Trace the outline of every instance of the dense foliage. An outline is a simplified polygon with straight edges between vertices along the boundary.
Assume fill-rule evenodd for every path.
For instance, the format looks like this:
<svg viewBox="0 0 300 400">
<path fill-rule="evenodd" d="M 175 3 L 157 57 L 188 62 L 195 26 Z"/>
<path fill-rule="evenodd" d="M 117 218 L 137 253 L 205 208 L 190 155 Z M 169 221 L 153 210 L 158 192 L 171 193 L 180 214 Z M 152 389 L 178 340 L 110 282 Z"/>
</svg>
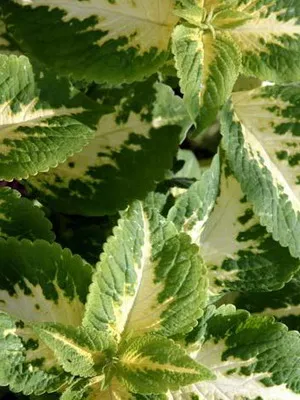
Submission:
<svg viewBox="0 0 300 400">
<path fill-rule="evenodd" d="M 300 40 L 300 1 L 295 0 L 0 0 L 0 398 L 85 400 L 300 400 Z M 200 142 L 206 156 L 205 163 L 199 153 Z M 207 143 L 209 136 L 218 147 Z"/>
</svg>

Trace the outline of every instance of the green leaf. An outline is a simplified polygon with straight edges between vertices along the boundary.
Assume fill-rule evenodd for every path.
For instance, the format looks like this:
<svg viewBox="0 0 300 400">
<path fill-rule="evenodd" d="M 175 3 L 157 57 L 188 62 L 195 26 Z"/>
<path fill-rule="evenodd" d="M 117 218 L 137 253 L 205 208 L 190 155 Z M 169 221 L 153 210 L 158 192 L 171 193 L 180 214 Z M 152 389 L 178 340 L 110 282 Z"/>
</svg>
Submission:
<svg viewBox="0 0 300 400">
<path fill-rule="evenodd" d="M 40 209 L 27 199 L 21 196 L 19 192 L 8 187 L 0 188 L 0 237 L 5 238 L 12 236 L 21 239 L 25 238 L 30 240 L 41 239 L 51 242 L 54 240 L 55 236 L 51 229 L 52 227 L 50 222 L 45 216 L 42 210 Z"/>
<path fill-rule="evenodd" d="M 22 320 L 16 319 L 1 311 L 0 312 L 0 386 L 9 386 L 12 391 L 17 392 L 22 391 L 25 395 L 32 394 L 40 395 L 48 391 L 49 392 L 57 391 L 62 386 L 71 382 L 72 377 L 64 372 L 57 363 L 54 353 L 46 346 L 39 339 L 29 326 L 25 325 Z"/>
<path fill-rule="evenodd" d="M 280 83 L 283 82 L 296 81 L 300 79 L 300 69 L 298 61 L 300 54 L 300 9 L 298 0 L 291 0 L 287 1 L 279 0 L 266 0 L 258 1 L 249 0 L 240 2 L 239 11 L 245 11 L 252 15 L 252 19 L 231 31 L 231 35 L 239 47 L 243 55 L 243 72 L 249 75 L 258 77 L 263 80 L 268 80 Z"/>
<path fill-rule="evenodd" d="M 239 0 L 199 0 L 202 1 L 202 5 L 208 12 L 212 12 L 216 13 L 220 11 L 236 7 L 239 1 Z"/>
<path fill-rule="evenodd" d="M 145 394 L 147 395 L 139 394 L 134 394 L 133 397 L 134 400 L 167 400 L 167 395 L 165 394 L 161 394 L 157 395 L 153 394 Z"/>
<path fill-rule="evenodd" d="M 9 28 L 9 32 L 25 51 L 46 64 L 54 68 L 62 75 L 72 74 L 73 78 L 101 82 L 117 82 L 140 80 L 154 73 L 164 62 L 168 55 L 168 48 L 172 30 L 178 19 L 173 13 L 173 0 L 164 0 L 163 4 L 152 0 L 146 0 L 136 3 L 128 0 L 122 1 L 93 0 L 80 2 L 72 0 L 62 3 L 56 0 L 44 0 L 37 3 L 24 1 L 18 1 L 8 0 L 1 5 L 6 23 Z"/>
<path fill-rule="evenodd" d="M 206 272 L 199 255 L 197 246 L 191 244 L 188 236 L 184 234 L 179 234 L 173 224 L 163 219 L 157 211 L 154 195 L 150 195 L 144 203 L 137 201 L 130 206 L 123 215 L 114 231 L 114 236 L 108 239 L 93 279 L 87 303 L 84 325 L 92 325 L 95 329 L 108 330 L 118 337 L 131 332 L 137 335 L 149 332 L 157 332 L 167 336 L 186 333 L 195 325 L 196 319 L 202 315 L 202 310 L 206 300 Z"/>
<path fill-rule="evenodd" d="M 10 314 L 25 321 L 58 322 L 76 326 L 81 325 L 88 288 L 91 281 L 91 267 L 78 256 L 73 256 L 68 249 L 62 249 L 58 244 L 51 244 L 42 240 L 31 242 L 25 239 L 19 241 L 14 238 L 9 238 L 8 240 L 0 239 L 0 310 Z"/>
<path fill-rule="evenodd" d="M 199 162 L 192 150 L 183 150 L 179 148 L 178 150 L 176 159 L 174 159 L 173 168 L 168 173 L 164 181 L 160 182 L 156 189 L 156 192 L 162 194 L 160 206 L 158 206 L 161 214 L 165 217 L 167 216 L 169 211 L 174 205 L 176 199 L 184 193 L 196 180 L 201 178 L 203 172 Z"/>
<path fill-rule="evenodd" d="M 181 97 L 175 95 L 171 87 L 162 83 L 156 83 L 155 88 L 157 93 L 156 98 L 156 102 L 154 106 L 153 113 L 153 124 L 156 128 L 169 125 L 179 125 L 182 129 L 180 135 L 180 143 L 183 142 L 192 124 L 192 122 L 183 101 Z"/>
<path fill-rule="evenodd" d="M 61 324 L 44 323 L 33 325 L 33 330 L 37 333 L 39 337 L 54 353 L 59 363 L 65 371 L 77 376 L 84 377 L 91 377 L 100 375 L 109 357 L 111 358 L 116 350 L 116 346 L 111 337 L 105 332 L 97 331 L 92 328 L 88 328 L 68 326 Z"/>
<path fill-rule="evenodd" d="M 189 23 L 193 25 L 199 25 L 205 21 L 208 13 L 212 15 L 217 13 L 223 10 L 227 10 L 236 6 L 239 0 L 177 0 L 176 5 L 176 9 L 175 13 L 179 15 L 184 19 L 188 20 Z M 186 18 L 190 15 L 190 19 Z"/>
<path fill-rule="evenodd" d="M 169 400 L 188 400 L 196 398 L 202 400 L 234 400 L 239 399 L 288 400 L 296 400 L 300 399 L 299 372 L 300 342 L 299 333 L 294 331 L 288 332 L 287 327 L 282 324 L 276 323 L 272 318 L 251 316 L 246 311 L 235 311 L 234 306 L 226 306 L 219 309 L 215 315 L 208 322 L 207 326 L 206 339 L 197 353 L 193 354 L 194 359 L 211 369 L 216 376 L 216 380 L 200 382 L 183 388 L 178 392 L 174 392 L 169 395 Z"/>
<path fill-rule="evenodd" d="M 190 187 L 185 193 L 178 197 L 174 205 L 170 210 L 168 214 L 168 219 L 176 225 L 177 229 L 187 233 L 193 238 L 193 241 L 197 241 L 192 232 L 195 228 L 196 234 L 202 229 L 210 214 L 213 209 L 219 191 L 220 171 L 220 162 L 218 154 L 213 160 L 210 168 L 202 174 L 199 180 L 192 185 Z"/>
<path fill-rule="evenodd" d="M 0 385 L 10 385 L 11 390 L 18 392 L 41 394 L 47 391 L 51 392 L 59 389 L 61 385 L 69 381 L 70 377 L 60 367 L 52 350 L 44 344 L 30 327 L 30 322 L 45 322 L 66 323 L 70 325 L 77 326 L 81 325 L 88 288 L 91 280 L 91 268 L 81 260 L 79 256 L 73 256 L 69 250 L 62 250 L 58 244 L 50 244 L 42 240 L 38 240 L 33 243 L 25 239 L 18 241 L 14 238 L 9 238 L 8 240 L 0 239 L 0 310 L 1 314 L 0 323 Z"/>
<path fill-rule="evenodd" d="M 23 56 L 10 56 L 0 55 L 0 125 L 1 129 L 0 144 L 0 179 L 7 180 L 26 178 L 39 172 L 48 171 L 50 167 L 55 167 L 66 160 L 66 158 L 81 150 L 93 135 L 93 130 L 80 121 L 88 110 L 77 91 L 70 88 L 68 81 L 57 78 L 49 73 L 34 69 L 27 58 Z"/>
<path fill-rule="evenodd" d="M 280 246 L 259 222 L 259 218 L 254 215 L 252 204 L 248 202 L 241 189 L 240 185 L 233 175 L 224 158 L 222 164 L 222 172 L 220 184 L 220 192 L 215 206 L 206 223 L 201 227 L 201 221 L 192 230 L 192 236 L 200 248 L 202 256 L 208 269 L 209 281 L 209 289 L 212 294 L 218 294 L 223 291 L 238 291 L 249 292 L 278 290 L 285 284 L 300 267 L 300 261 L 290 255 L 289 250 Z"/>
<path fill-rule="evenodd" d="M 254 89 L 258 87 L 262 86 L 262 81 L 257 78 L 252 76 L 253 77 L 246 76 L 241 74 L 238 78 L 233 89 L 234 92 L 247 91 Z"/>
<path fill-rule="evenodd" d="M 125 340 L 121 345 L 119 353 L 119 361 L 116 367 L 116 375 L 121 382 L 131 391 L 137 393 L 163 393 L 170 389 L 175 390 L 181 387 L 195 382 L 214 378 L 214 375 L 208 369 L 192 360 L 179 345 L 168 339 L 157 335 L 148 334 L 141 337 Z"/>
<path fill-rule="evenodd" d="M 185 344 L 187 347 L 188 352 L 192 352 L 194 349 L 194 347 L 199 348 L 205 339 L 207 328 L 207 324 L 208 322 L 215 313 L 216 311 L 216 306 L 212 304 L 210 304 L 205 308 L 203 316 L 199 319 L 197 324 L 194 328 L 185 338 Z M 230 295 L 232 294 L 231 292 Z"/>
<path fill-rule="evenodd" d="M 212 20 L 214 27 L 221 29 L 227 29 L 237 27 L 244 24 L 244 23 L 250 19 L 251 19 L 251 15 L 248 13 L 241 11 L 233 9 L 225 9 L 220 11 L 215 14 Z"/>
<path fill-rule="evenodd" d="M 124 209 L 130 202 L 136 199 L 143 199 L 149 191 L 154 189 L 157 182 L 163 179 L 167 169 L 171 168 L 173 159 L 178 149 L 179 137 L 181 130 L 181 119 L 174 121 L 166 111 L 171 97 L 177 102 L 176 98 L 165 85 L 156 85 L 156 80 L 153 76 L 147 81 L 108 89 L 98 86 L 90 94 L 99 108 L 96 112 L 97 122 L 97 129 L 96 136 L 82 152 L 70 158 L 63 164 L 45 174 L 41 174 L 30 180 L 30 184 L 44 197 L 50 207 L 68 214 L 78 214 L 92 216 L 111 214 L 120 209 Z"/>
<path fill-rule="evenodd" d="M 224 137 L 224 144 L 230 167 L 233 171 L 249 201 L 253 204 L 254 211 L 260 218 L 260 222 L 282 246 L 288 247 L 293 257 L 300 257 L 300 199 L 299 171 L 300 155 L 298 112 L 300 101 L 300 86 L 296 84 L 282 86 L 269 86 L 260 88 L 247 92 L 233 93 L 232 98 L 232 106 L 228 105 L 224 111 L 222 118 L 222 133 Z"/>
<path fill-rule="evenodd" d="M 178 171 L 175 173 L 175 177 L 181 178 L 196 179 L 200 179 L 202 174 L 200 164 L 194 153 L 190 150 L 184 150 L 180 149 L 178 150 L 177 159 L 179 161 L 183 161 L 184 163 L 183 167 Z"/>
<path fill-rule="evenodd" d="M 300 275 L 298 271 L 293 277 L 291 281 L 290 281 L 280 290 L 268 293 L 239 294 L 236 296 L 235 303 L 237 307 L 241 307 L 246 309 L 250 312 L 262 315 L 269 315 L 274 316 L 278 320 L 286 325 L 291 329 L 300 331 Z"/>
<path fill-rule="evenodd" d="M 197 126 L 198 130 L 202 130 L 215 121 L 218 112 L 229 97 L 240 70 L 241 58 L 238 48 L 227 32 L 217 33 L 214 35 L 210 32 L 204 31 L 200 28 L 181 24 L 176 27 L 173 34 L 173 51 L 180 81 L 181 90 L 184 94 L 185 103 L 190 116 Z"/>
<path fill-rule="evenodd" d="M 110 383 L 109 388 L 104 389 L 105 379 L 104 374 L 96 377 L 88 379 L 81 379 L 77 381 L 66 390 L 62 395 L 61 400 L 135 400 L 135 397 L 128 391 L 126 387 L 119 382 L 115 377 Z"/>
<path fill-rule="evenodd" d="M 186 20 L 189 24 L 197 26 L 201 26 L 205 13 L 204 14 L 203 4 L 203 0 L 178 0 L 176 4 L 176 8 L 174 12 L 175 14 L 181 18 Z"/>
</svg>

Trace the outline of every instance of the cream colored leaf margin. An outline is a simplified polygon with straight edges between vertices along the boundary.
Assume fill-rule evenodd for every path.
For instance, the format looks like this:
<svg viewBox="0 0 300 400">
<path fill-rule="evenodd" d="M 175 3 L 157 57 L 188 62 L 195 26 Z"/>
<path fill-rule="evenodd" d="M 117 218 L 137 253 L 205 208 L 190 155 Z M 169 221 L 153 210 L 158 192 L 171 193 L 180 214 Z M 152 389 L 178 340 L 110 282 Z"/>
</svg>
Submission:
<svg viewBox="0 0 300 400">
<path fill-rule="evenodd" d="M 168 57 L 170 39 L 172 31 L 178 20 L 173 12 L 175 0 L 141 0 L 137 1 L 127 0 L 117 0 L 113 1 L 101 0 L 70 0 L 66 1 L 54 0 L 13 0 L 8 4 L 3 5 L 4 20 L 9 27 L 19 45 L 29 53 L 47 65 L 51 64 L 53 69 L 62 75 L 71 75 L 76 79 L 85 79 L 89 81 L 119 83 L 140 80 L 155 73 Z M 55 35 L 49 38 L 47 33 L 55 28 Z M 24 22 L 25 16 L 31 20 L 30 27 Z M 57 41 L 60 37 L 65 38 L 57 49 Z M 47 29 L 40 29 L 39 20 Z M 45 42 L 47 42 L 47 49 L 45 52 Z"/>
<path fill-rule="evenodd" d="M 195 324 L 197 318 L 203 313 L 202 308 L 205 303 L 207 286 L 206 271 L 198 254 L 198 247 L 191 244 L 190 239 L 187 235 L 178 233 L 172 223 L 164 220 L 155 209 L 155 194 L 150 194 L 145 202 L 136 201 L 126 210 L 114 231 L 114 236 L 110 238 L 106 244 L 95 274 L 88 298 L 84 320 L 84 325 L 112 332 L 118 340 L 127 335 L 140 335 L 150 332 L 160 333 L 167 336 L 189 332 Z M 180 296 L 176 294 L 180 286 Z M 112 287 L 116 293 L 112 295 Z"/>
<path fill-rule="evenodd" d="M 300 257 L 300 176 L 299 172 L 300 158 L 300 142 L 297 113 L 299 101 L 300 89 L 298 84 L 291 85 L 271 86 L 256 89 L 252 91 L 234 93 L 232 97 L 232 110 L 229 105 L 224 111 L 222 118 L 222 133 L 224 137 L 224 145 L 230 165 L 249 201 L 253 203 L 255 213 L 259 215 L 260 221 L 280 244 L 285 247 L 289 247 L 292 256 Z"/>
<path fill-rule="evenodd" d="M 99 47 L 110 40 L 117 40 L 124 37 L 130 38 L 128 43 L 124 47 L 120 46 L 120 49 L 126 49 L 130 47 L 136 47 L 140 54 L 147 52 L 152 48 L 157 48 L 160 50 L 167 50 L 169 42 L 170 35 L 174 26 L 178 19 L 172 12 L 174 0 L 164 0 L 163 4 L 160 0 L 140 0 L 136 3 L 131 0 L 117 0 L 112 2 L 105 0 L 88 0 L 84 1 L 70 0 L 63 2 L 60 0 L 14 0 L 15 2 L 24 6 L 29 6 L 34 9 L 41 7 L 48 7 L 49 11 L 56 9 L 62 10 L 64 13 L 63 22 L 69 22 L 73 19 L 82 21 L 92 17 L 97 19 L 97 23 L 92 26 L 93 31 L 104 31 L 107 33 L 96 42 Z"/>
<path fill-rule="evenodd" d="M 247 367 L 255 362 L 255 359 L 240 360 L 239 358 L 231 357 L 224 361 L 222 359 L 222 354 L 226 351 L 227 347 L 223 341 L 217 343 L 209 342 L 205 344 L 195 359 L 199 362 L 207 366 L 216 376 L 216 380 L 212 381 L 201 382 L 186 387 L 177 392 L 167 394 L 169 400 L 189 400 L 193 398 L 192 396 L 198 396 L 198 400 L 228 400 L 247 399 L 254 400 L 258 398 L 265 400 L 300 400 L 300 394 L 295 393 L 288 389 L 285 384 L 267 387 L 260 381 L 270 376 L 270 372 L 255 373 L 245 376 L 233 371 L 239 371 L 242 367 Z"/>
</svg>

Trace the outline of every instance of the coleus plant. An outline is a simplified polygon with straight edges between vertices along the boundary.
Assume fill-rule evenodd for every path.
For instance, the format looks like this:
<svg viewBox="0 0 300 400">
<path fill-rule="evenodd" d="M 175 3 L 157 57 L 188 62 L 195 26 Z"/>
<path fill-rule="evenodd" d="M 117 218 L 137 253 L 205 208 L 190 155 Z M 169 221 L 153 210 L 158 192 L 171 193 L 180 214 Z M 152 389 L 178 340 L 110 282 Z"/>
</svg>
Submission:
<svg viewBox="0 0 300 400">
<path fill-rule="evenodd" d="M 300 5 L 298 0 L 113 0 L 3 0 L 0 5 L 0 180 L 23 182 L 26 198 L 7 186 L 0 189 L 0 386 L 30 398 L 60 398 L 64 400 L 148 400 L 295 400 L 300 399 L 299 271 L 300 263 L 300 116 Z M 205 132 L 216 120 L 220 122 L 222 139 L 209 166 L 200 168 L 193 154 L 177 150 L 186 137 Z M 242 75 L 256 78 L 254 87 L 243 90 Z"/>
</svg>

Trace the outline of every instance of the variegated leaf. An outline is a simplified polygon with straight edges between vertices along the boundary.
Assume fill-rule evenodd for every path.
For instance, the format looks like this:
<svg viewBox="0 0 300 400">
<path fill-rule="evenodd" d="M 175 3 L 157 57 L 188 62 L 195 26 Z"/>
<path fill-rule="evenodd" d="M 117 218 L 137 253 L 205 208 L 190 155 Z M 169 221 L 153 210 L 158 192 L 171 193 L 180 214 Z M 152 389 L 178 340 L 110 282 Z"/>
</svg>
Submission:
<svg viewBox="0 0 300 400">
<path fill-rule="evenodd" d="M 24 321 L 58 322 L 76 326 L 81 325 L 88 288 L 91 281 L 91 267 L 78 256 L 73 256 L 67 248 L 63 250 L 58 244 L 50 244 L 42 239 L 32 242 L 26 239 L 19 241 L 13 238 L 6 240 L 0 238 L 0 310 Z"/>
<path fill-rule="evenodd" d="M 211 124 L 215 119 L 218 112 L 228 98 L 231 92 L 240 70 L 241 58 L 238 48 L 227 32 L 217 33 L 214 35 L 210 32 L 204 31 L 199 27 L 182 24 L 176 27 L 173 34 L 173 52 L 175 56 L 176 67 L 180 78 L 180 85 L 185 97 L 184 98 L 187 109 L 192 119 L 196 124 L 198 129 L 202 130 Z"/>
<path fill-rule="evenodd" d="M 161 206 L 158 206 L 159 210 L 163 216 L 167 216 L 169 211 L 173 206 L 176 198 L 180 196 L 198 179 L 202 176 L 202 168 L 200 165 L 199 161 L 192 150 L 183 150 L 179 148 L 177 153 L 177 157 L 174 161 L 173 168 L 168 173 L 164 181 L 160 182 L 156 189 L 156 192 L 164 194 L 161 199 Z"/>
<path fill-rule="evenodd" d="M 280 244 L 285 247 L 289 247 L 291 254 L 295 257 L 300 257 L 300 187 L 299 174 L 300 150 L 298 112 L 300 101 L 300 86 L 296 84 L 282 86 L 267 86 L 247 92 L 237 92 L 232 95 L 232 106 L 225 109 L 222 118 L 222 133 L 224 137 L 224 145 L 230 166 L 233 171 L 249 201 L 253 204 L 255 213 L 260 217 L 260 221 Z"/>
<path fill-rule="evenodd" d="M 49 323 L 32 324 L 33 331 L 37 333 L 38 337 L 53 351 L 59 363 L 65 371 L 70 373 L 75 376 L 86 377 L 92 377 L 101 375 L 104 367 L 112 358 L 117 349 L 113 339 L 105 332 L 97 331 L 92 328 L 88 328 L 69 326 L 61 324 Z"/>
<path fill-rule="evenodd" d="M 114 376 L 111 381 L 109 387 L 106 389 L 104 388 L 105 384 L 105 375 L 101 375 L 88 379 L 81 379 L 77 381 L 65 391 L 61 397 L 61 400 L 135 400 L 135 396 L 130 393 L 125 386 L 120 383 Z"/>
<path fill-rule="evenodd" d="M 204 381 L 186 387 L 177 392 L 169 393 L 169 400 L 188 400 L 196 398 L 200 400 L 230 400 L 245 399 L 253 400 L 257 399 L 268 400 L 300 400 L 299 370 L 300 346 L 300 340 L 299 333 L 294 331 L 288 332 L 287 327 L 282 324 L 276 323 L 272 318 L 251 316 L 246 311 L 236 311 L 232 305 L 220 308 L 214 316 L 208 321 L 205 341 L 199 350 L 192 355 L 194 359 L 211 369 L 217 378 L 213 381 Z"/>
<path fill-rule="evenodd" d="M 108 239 L 93 279 L 87 303 L 84 321 L 85 326 L 93 325 L 93 328 L 111 331 L 117 338 L 130 332 L 136 336 L 148 332 L 156 332 L 168 336 L 185 333 L 191 330 L 201 313 L 206 300 L 206 291 L 207 287 L 206 272 L 199 255 L 197 246 L 191 245 L 189 237 L 183 233 L 179 234 L 173 224 L 164 220 L 159 214 L 156 207 L 154 195 L 150 195 L 144 203 L 136 201 L 126 210 L 114 231 L 114 236 Z"/>
<path fill-rule="evenodd" d="M 178 228 L 190 235 L 192 242 L 199 246 L 201 255 L 208 269 L 210 295 L 217 295 L 225 291 L 263 291 L 276 290 L 282 287 L 300 267 L 300 263 L 298 259 L 292 257 L 287 249 L 280 246 L 259 222 L 259 218 L 254 215 L 252 206 L 247 200 L 241 189 L 240 185 L 233 175 L 224 158 L 225 154 L 221 153 L 222 166 L 216 157 L 212 166 L 202 177 L 200 181 L 191 186 L 184 195 L 178 198 L 174 206 L 169 212 L 169 218 L 177 223 Z M 218 175 L 221 168 L 221 176 Z"/>
<path fill-rule="evenodd" d="M 288 326 L 290 329 L 300 331 L 300 275 L 298 271 L 293 277 L 291 281 L 290 281 L 280 290 L 268 293 L 236 294 L 234 302 L 239 307 L 245 308 L 250 312 L 259 314 L 260 315 L 270 315 L 276 317 L 276 319 Z"/>
<path fill-rule="evenodd" d="M 52 227 L 51 223 L 45 216 L 41 209 L 34 205 L 34 203 L 21 196 L 19 192 L 8 187 L 0 188 L 0 237 L 5 238 L 12 236 L 18 239 L 22 239 L 25 238 L 30 240 L 43 239 L 52 242 L 55 236 L 51 229 Z"/>
<path fill-rule="evenodd" d="M 202 256 L 207 266 L 210 283 L 209 287 L 211 294 L 218 294 L 223 291 L 239 291 L 248 292 L 277 290 L 283 286 L 300 267 L 300 261 L 290 255 L 289 250 L 280 246 L 259 222 L 259 218 L 254 215 L 253 208 L 244 195 L 238 182 L 233 175 L 230 169 L 223 160 L 220 190 L 215 206 L 208 220 L 202 227 L 194 226 L 190 233 L 195 243 L 199 245 Z"/>
<path fill-rule="evenodd" d="M 248 0 L 244 1 L 240 1 L 239 10 L 248 12 L 253 17 L 242 25 L 235 28 L 231 31 L 231 35 L 238 45 L 243 55 L 243 73 L 253 76 L 254 75 L 263 80 L 268 80 L 278 82 L 283 82 L 296 81 L 300 79 L 300 69 L 298 61 L 300 56 L 300 9 L 298 0 L 290 0 L 286 1 L 278 0 L 265 0 L 259 1 Z"/>
<path fill-rule="evenodd" d="M 77 91 L 71 89 L 67 81 L 34 69 L 27 58 L 23 56 L 10 56 L 0 55 L 0 179 L 7 180 L 26 178 L 39 172 L 46 171 L 64 161 L 68 157 L 81 150 L 93 136 L 93 130 L 80 121 L 88 110 L 82 101 L 82 96 L 78 95 Z"/>
<path fill-rule="evenodd" d="M 236 6 L 239 0 L 198 0 L 200 5 L 205 8 L 208 12 L 217 12 L 221 11 L 225 9 L 231 8 Z"/>
<path fill-rule="evenodd" d="M 63 250 L 56 244 L 50 244 L 45 241 L 38 240 L 33 243 L 27 240 L 17 241 L 14 237 L 7 240 L 0 239 L 0 309 L 1 313 L 0 324 L 0 385 L 10 385 L 11 389 L 17 392 L 41 394 L 45 392 L 57 390 L 72 379 L 60 367 L 52 350 L 44 344 L 30 327 L 30 322 L 60 322 L 79 327 L 82 321 L 84 306 L 91 278 L 91 268 L 77 256 L 73 256 L 69 250 Z"/>
<path fill-rule="evenodd" d="M 177 0 L 176 3 L 176 7 L 174 13 L 180 17 L 181 18 L 187 21 L 190 25 L 200 26 L 205 16 L 204 4 L 204 0 Z"/>
<path fill-rule="evenodd" d="M 26 326 L 22 320 L 13 317 L 4 312 L 0 311 L 0 385 L 9 387 L 14 393 L 22 391 L 25 395 L 33 394 L 40 395 L 46 392 L 58 391 L 62 387 L 72 381 L 72 377 L 63 370 L 57 362 L 54 354 L 37 336 L 30 327 Z"/>
<path fill-rule="evenodd" d="M 124 340 L 120 347 L 118 355 L 119 359 L 116 369 L 116 376 L 129 390 L 135 393 L 148 394 L 163 393 L 169 390 L 175 390 L 181 387 L 198 381 L 214 379 L 214 376 L 209 369 L 198 363 L 192 360 L 182 348 L 171 340 L 157 335 L 148 334 L 141 337 Z"/>
<path fill-rule="evenodd" d="M 173 158 L 176 154 L 180 140 L 181 124 L 181 119 L 175 120 L 165 113 L 171 97 L 175 98 L 166 85 L 155 85 L 155 76 L 146 81 L 107 89 L 98 87 L 89 94 L 93 99 L 98 101 L 99 113 L 96 136 L 82 152 L 70 158 L 63 164 L 45 174 L 40 174 L 30 180 L 30 185 L 42 195 L 51 207 L 68 214 L 99 215 L 110 214 L 124 208 L 130 202 L 135 199 L 142 199 L 149 191 L 154 189 L 156 182 L 162 180 L 167 169 L 172 166 Z"/>
<path fill-rule="evenodd" d="M 137 2 L 126 0 L 109 1 L 105 0 L 69 0 L 63 3 L 59 0 L 7 0 L 1 6 L 9 32 L 20 45 L 22 49 L 47 64 L 55 68 L 60 74 L 67 75 L 71 74 L 77 79 L 83 78 L 100 82 L 118 82 L 139 80 L 154 73 L 164 62 L 168 55 L 168 48 L 172 30 L 178 19 L 173 13 L 174 0 L 166 0 L 162 3 L 155 0 L 141 0 Z"/>
<path fill-rule="evenodd" d="M 175 173 L 175 177 L 178 178 L 182 178 L 198 180 L 202 177 L 202 172 L 199 161 L 192 150 L 185 150 L 179 149 L 178 152 L 177 157 L 177 161 L 184 162 L 183 166 L 180 170 Z"/>
<path fill-rule="evenodd" d="M 251 20 L 252 17 L 250 13 L 244 12 L 237 9 L 229 8 L 228 8 L 215 13 L 214 17 L 212 19 L 212 23 L 215 28 L 220 29 L 228 29 L 237 27 L 242 25 L 246 23 L 246 21 Z"/>
<path fill-rule="evenodd" d="M 300 53 L 300 9 L 298 5 L 298 0 L 293 0 L 286 2 L 279 0 L 269 0 L 223 1 L 213 1 L 181 0 L 175 13 L 189 23 L 179 25 L 175 28 L 173 36 L 173 50 L 181 86 L 190 116 L 201 130 L 213 122 L 218 112 L 229 96 L 242 66 L 243 73 L 265 80 L 284 82 L 299 80 L 300 70 L 298 61 Z"/>
<path fill-rule="evenodd" d="M 153 124 L 156 128 L 169 125 L 177 125 L 181 127 L 180 139 L 180 143 L 184 141 L 189 130 L 192 125 L 192 122 L 183 101 L 181 97 L 175 95 L 171 87 L 162 83 L 156 83 L 155 87 L 157 94 L 157 101 L 154 106 L 153 113 Z"/>
<path fill-rule="evenodd" d="M 230 10 L 238 4 L 238 0 L 177 0 L 175 14 L 188 21 L 192 25 L 200 26 L 201 24 L 204 29 L 205 27 L 205 22 L 207 22 L 207 17 L 210 16 L 210 18 L 220 12 Z"/>
<path fill-rule="evenodd" d="M 191 235 L 191 230 L 201 231 L 209 216 L 214 206 L 219 191 L 220 173 L 220 162 L 218 154 L 212 162 L 211 167 L 203 173 L 199 180 L 192 185 L 185 193 L 178 197 L 174 205 L 170 210 L 168 214 L 168 219 L 176 225 L 177 229 L 186 232 Z M 197 241 L 195 237 L 192 241 Z"/>
</svg>

